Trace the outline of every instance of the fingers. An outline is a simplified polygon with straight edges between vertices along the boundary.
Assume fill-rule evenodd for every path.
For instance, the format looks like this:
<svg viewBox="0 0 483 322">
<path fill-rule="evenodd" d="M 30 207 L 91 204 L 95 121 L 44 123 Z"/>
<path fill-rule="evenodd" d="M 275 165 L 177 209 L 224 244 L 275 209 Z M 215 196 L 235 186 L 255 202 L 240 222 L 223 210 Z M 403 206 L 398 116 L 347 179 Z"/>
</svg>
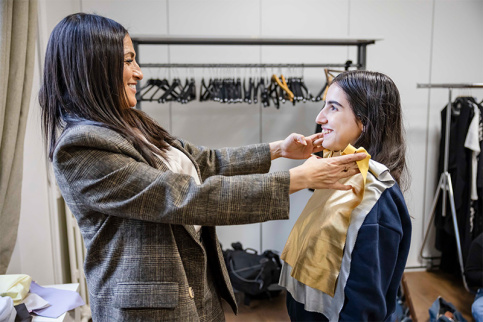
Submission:
<svg viewBox="0 0 483 322">
<path fill-rule="evenodd" d="M 316 146 L 318 147 L 314 147 L 312 151 L 312 153 L 315 153 L 320 152 L 324 150 L 324 147 L 322 146 Z"/>
<path fill-rule="evenodd" d="M 322 133 L 318 133 L 311 135 L 305 138 L 313 143 L 311 144 L 316 147 L 320 147 L 323 141 L 323 134 Z"/>
<path fill-rule="evenodd" d="M 293 141 L 294 141 L 303 145 L 307 145 L 307 141 L 306 143 L 307 137 L 306 139 L 303 135 L 295 133 L 292 133 L 292 137 Z"/>
<path fill-rule="evenodd" d="M 319 132 L 320 133 L 316 133 L 309 136 L 306 138 L 312 141 L 314 141 L 318 139 L 323 138 L 323 134 Z"/>
<path fill-rule="evenodd" d="M 339 163 L 343 165 L 344 164 L 352 163 L 353 162 L 362 160 L 366 158 L 368 154 L 364 153 L 356 153 L 352 154 L 335 157 L 334 158 L 338 159 Z"/>
<path fill-rule="evenodd" d="M 338 182 L 337 182 L 333 185 L 332 189 L 341 190 L 351 190 L 352 188 L 352 186 L 350 185 L 344 185 Z"/>
<path fill-rule="evenodd" d="M 318 138 L 320 139 L 317 139 L 313 141 L 312 142 L 313 145 L 316 146 L 321 146 L 324 140 L 323 138 Z"/>
<path fill-rule="evenodd" d="M 346 171 L 342 171 L 342 174 L 340 176 L 341 178 L 345 178 L 350 177 L 358 173 L 360 173 L 360 170 L 357 168 L 351 168 Z"/>
</svg>

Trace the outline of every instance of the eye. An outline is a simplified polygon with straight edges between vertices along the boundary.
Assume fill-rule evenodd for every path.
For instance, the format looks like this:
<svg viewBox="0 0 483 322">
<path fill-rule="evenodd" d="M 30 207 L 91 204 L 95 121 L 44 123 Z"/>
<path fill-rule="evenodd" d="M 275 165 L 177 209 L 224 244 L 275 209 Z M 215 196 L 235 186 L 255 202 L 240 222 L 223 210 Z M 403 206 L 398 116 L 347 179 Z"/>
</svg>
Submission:
<svg viewBox="0 0 483 322">
<path fill-rule="evenodd" d="M 124 62 L 129 65 L 134 61 L 132 59 L 128 59 L 124 61 Z"/>
<path fill-rule="evenodd" d="M 332 105 L 330 105 L 329 108 L 331 111 L 338 111 L 338 108 L 336 106 Z"/>
</svg>

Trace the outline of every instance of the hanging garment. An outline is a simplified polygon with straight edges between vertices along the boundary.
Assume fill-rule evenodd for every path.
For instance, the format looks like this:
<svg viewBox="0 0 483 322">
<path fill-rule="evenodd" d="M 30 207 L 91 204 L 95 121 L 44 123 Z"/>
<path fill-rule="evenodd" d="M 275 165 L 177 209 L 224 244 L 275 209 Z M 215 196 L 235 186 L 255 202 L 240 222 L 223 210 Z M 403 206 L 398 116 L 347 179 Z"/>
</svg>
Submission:
<svg viewBox="0 0 483 322">
<path fill-rule="evenodd" d="M 476 103 L 470 102 L 473 107 L 474 111 L 474 116 L 471 121 L 466 138 L 465 143 L 465 147 L 472 150 L 471 159 L 471 165 L 472 163 L 471 172 L 471 202 L 469 218 L 469 229 L 471 236 L 473 236 L 474 226 L 477 209 L 478 195 L 477 183 L 478 163 L 479 155 L 481 151 L 480 147 L 479 132 L 479 126 L 481 117 L 479 107 Z"/>
<path fill-rule="evenodd" d="M 471 97 L 458 97 L 452 104 L 451 116 L 448 167 L 448 171 L 451 177 L 457 221 L 458 224 L 463 261 L 466 259 L 467 253 L 472 240 L 472 236 L 470 230 L 470 226 L 471 211 L 476 211 L 471 201 L 472 155 L 473 151 L 465 147 L 465 143 L 471 122 L 475 114 L 473 105 L 477 102 Z M 442 203 L 442 197 L 438 202 L 435 218 L 436 232 L 436 240 L 435 244 L 436 248 L 442 252 L 440 268 L 448 273 L 460 274 L 456 244 L 449 199 L 449 194 L 447 194 L 446 211 L 445 217 L 443 216 Z M 442 174 L 444 166 L 444 153 L 446 126 L 446 107 L 441 111 L 442 129 L 438 173 Z"/>
<path fill-rule="evenodd" d="M 396 306 L 397 292 L 406 263 L 409 250 L 411 235 L 411 223 L 403 195 L 386 167 L 376 161 L 370 160 L 362 201 L 351 212 L 340 269 L 337 279 L 333 296 L 318 289 L 309 286 L 301 282 L 292 276 L 293 267 L 288 263 L 284 261 L 279 284 L 286 288 L 292 298 L 298 303 L 302 303 L 305 311 L 318 312 L 322 314 L 331 321 L 344 320 L 350 321 L 385 320 L 390 320 L 394 314 Z M 297 316 L 296 312 L 291 312 L 291 308 L 297 306 L 289 305 L 288 309 L 291 316 Z M 326 209 L 333 209 L 330 204 L 325 204 Z"/>
<path fill-rule="evenodd" d="M 483 233 L 483 171 L 480 169 L 483 169 L 483 158 L 480 152 L 477 158 L 476 188 L 477 190 L 478 200 L 472 203 L 474 210 L 474 215 L 472 218 L 471 237 L 473 241 L 478 236 Z M 479 111 L 478 134 L 478 138 L 481 152 L 483 149 L 483 109 L 482 102 L 477 104 Z"/>
</svg>

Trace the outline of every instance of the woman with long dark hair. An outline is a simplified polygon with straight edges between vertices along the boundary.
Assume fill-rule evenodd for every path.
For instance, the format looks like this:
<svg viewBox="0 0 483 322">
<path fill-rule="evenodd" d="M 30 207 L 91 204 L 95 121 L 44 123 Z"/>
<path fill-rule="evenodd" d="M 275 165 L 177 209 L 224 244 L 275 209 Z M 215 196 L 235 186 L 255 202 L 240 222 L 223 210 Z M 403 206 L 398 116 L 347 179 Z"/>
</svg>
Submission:
<svg viewBox="0 0 483 322">
<path fill-rule="evenodd" d="M 345 191 L 329 190 L 316 190 L 292 229 L 281 257 L 284 261 L 280 283 L 287 288 L 287 306 L 290 317 L 293 321 L 391 321 L 395 319 L 396 297 L 408 255 L 411 237 L 411 223 L 407 208 L 399 185 L 407 185 L 406 172 L 405 147 L 399 91 L 393 81 L 384 74 L 367 71 L 349 71 L 340 74 L 334 79 L 328 90 L 325 106 L 316 118 L 316 122 L 322 126 L 324 156 L 329 158 L 340 153 L 368 152 L 367 158 L 359 163 L 360 173 L 346 179 L 344 183 L 352 185 L 353 189 Z"/>
<path fill-rule="evenodd" d="M 351 189 L 337 181 L 358 172 L 355 161 L 363 159 L 365 155 L 353 155 L 327 160 L 310 155 L 322 150 L 320 133 L 308 137 L 294 133 L 284 140 L 271 143 L 213 150 L 196 146 L 171 135 L 144 113 L 132 108 L 136 103 L 136 84 L 143 78 L 129 34 L 118 22 L 100 16 L 78 13 L 64 18 L 54 29 L 49 40 L 45 59 L 43 83 L 39 96 L 44 134 L 57 181 L 65 201 L 77 220 L 87 249 L 85 265 L 93 321 L 224 321 L 221 298 L 225 299 L 236 312 L 237 306 L 215 230 L 216 225 L 244 224 L 289 218 L 289 193 L 306 188 Z M 303 164 L 288 171 L 268 173 L 272 160 L 279 157 L 307 160 Z"/>
</svg>

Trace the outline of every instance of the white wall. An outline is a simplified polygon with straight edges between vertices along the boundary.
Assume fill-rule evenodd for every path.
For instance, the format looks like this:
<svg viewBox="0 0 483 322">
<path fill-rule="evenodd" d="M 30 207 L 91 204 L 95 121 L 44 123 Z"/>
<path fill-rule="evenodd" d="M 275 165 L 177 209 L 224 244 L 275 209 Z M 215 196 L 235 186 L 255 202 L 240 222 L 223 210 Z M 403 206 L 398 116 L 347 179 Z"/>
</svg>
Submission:
<svg viewBox="0 0 483 322">
<path fill-rule="evenodd" d="M 413 236 L 408 267 L 422 267 L 419 252 L 435 187 L 439 136 L 439 112 L 447 101 L 447 90 L 416 89 L 416 83 L 441 82 L 483 82 L 483 38 L 481 34 L 483 27 L 483 1 L 419 0 L 248 0 L 244 1 L 226 0 L 140 0 L 136 1 L 88 0 L 54 1 L 40 0 L 40 18 L 41 53 L 45 47 L 45 41 L 53 27 L 66 14 L 81 11 L 101 14 L 118 21 L 128 29 L 131 35 L 230 36 L 325 38 L 350 37 L 383 39 L 368 47 L 367 69 L 383 72 L 393 78 L 401 92 L 407 136 L 409 168 L 413 183 L 405 195 L 413 221 Z M 282 138 L 292 132 L 311 134 L 314 130 L 314 120 L 321 106 L 315 103 L 283 105 L 280 110 L 245 104 L 231 105 L 193 102 L 187 105 L 173 104 L 143 104 L 143 108 L 172 133 L 198 144 L 212 147 L 231 146 L 270 141 Z M 141 47 L 139 54 L 143 62 L 200 63 L 341 63 L 348 59 L 356 60 L 354 49 L 338 47 L 180 46 L 160 46 L 155 48 Z M 217 230 L 221 241 L 225 248 L 233 241 L 241 241 L 247 248 L 281 250 L 294 222 L 310 196 L 310 192 L 302 191 L 291 196 L 291 220 L 241 226 L 221 227 Z M 35 221 L 49 222 L 49 207 L 45 205 L 47 197 L 46 182 L 35 190 L 24 188 L 23 198 L 43 205 L 34 208 L 22 203 L 22 216 L 18 244 L 10 270 L 18 271 L 30 269 L 38 260 L 29 256 L 36 250 L 51 263 L 55 240 L 43 248 L 37 246 L 43 238 L 42 232 L 29 230 L 23 223 Z M 32 117 L 27 133 L 24 187 L 45 181 L 43 156 L 38 146 L 38 124 Z M 312 92 L 317 92 L 324 83 L 323 69 L 305 69 L 304 74 Z M 52 264 L 37 266 L 37 272 L 31 269 L 31 275 L 41 275 L 46 283 L 58 279 L 59 273 L 52 273 Z M 191 76 L 184 71 L 165 71 L 144 69 L 145 79 L 177 73 L 182 76 Z M 287 169 L 301 162 L 287 160 L 276 160 L 271 171 Z M 468 93 L 482 100 L 483 89 Z M 209 75 L 210 71 L 196 70 L 192 76 Z M 31 114 L 38 113 L 38 106 L 32 106 Z"/>
</svg>

